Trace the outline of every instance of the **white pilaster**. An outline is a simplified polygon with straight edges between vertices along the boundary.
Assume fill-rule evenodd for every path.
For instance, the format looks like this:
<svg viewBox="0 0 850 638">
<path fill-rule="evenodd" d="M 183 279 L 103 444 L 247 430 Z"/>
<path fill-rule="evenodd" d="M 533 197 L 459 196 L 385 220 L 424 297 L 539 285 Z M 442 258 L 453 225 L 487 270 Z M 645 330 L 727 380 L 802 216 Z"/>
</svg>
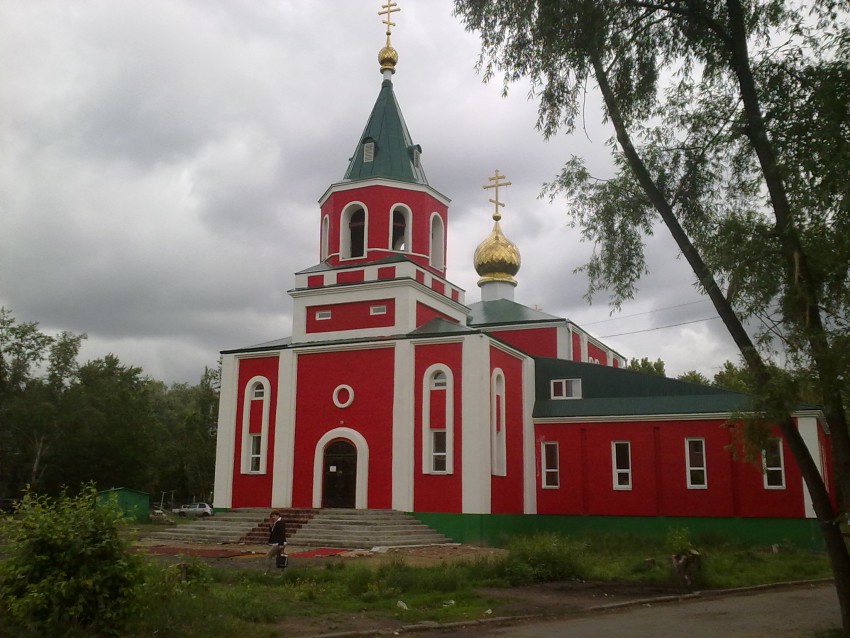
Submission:
<svg viewBox="0 0 850 638">
<path fill-rule="evenodd" d="M 216 460 L 214 482 L 213 504 L 214 508 L 230 508 L 232 504 L 232 494 L 235 446 L 238 363 L 235 355 L 223 355 L 220 384 L 220 400 L 218 420 L 216 448 Z"/>
<path fill-rule="evenodd" d="M 477 334 L 464 338 L 462 356 L 462 409 L 461 440 L 462 452 L 461 456 L 462 470 L 462 513 L 491 513 L 491 486 L 489 438 L 490 434 L 489 413 L 490 370 L 489 339 L 483 335 Z"/>
<path fill-rule="evenodd" d="M 803 440 L 818 469 L 822 477 L 824 473 L 823 461 L 820 444 L 818 436 L 818 424 L 816 416 L 799 416 L 797 419 L 798 429 Z M 815 518 L 815 513 L 809 491 L 803 479 L 804 510 L 806 518 Z"/>
<path fill-rule="evenodd" d="M 414 453 L 414 382 L 414 361 L 412 344 L 408 339 L 396 342 L 394 354 L 393 429 L 392 438 L 392 509 L 408 512 L 413 511 Z"/>
<path fill-rule="evenodd" d="M 535 399 L 535 369 L 534 360 L 530 357 L 526 357 L 523 361 L 522 369 L 523 383 L 522 390 L 523 404 L 523 497 L 525 514 L 536 514 L 536 496 L 537 492 L 536 465 L 537 450 L 533 420 L 532 416 Z"/>
<path fill-rule="evenodd" d="M 282 350 L 279 358 L 277 400 L 275 416 L 275 438 L 273 454 L 272 507 L 291 507 L 294 469 L 294 444 L 297 382 L 296 373 L 297 357 L 292 350 Z"/>
<path fill-rule="evenodd" d="M 571 345 L 571 334 L 566 324 L 565 323 L 556 327 L 556 358 L 568 360 L 571 359 L 570 353 Z"/>
</svg>

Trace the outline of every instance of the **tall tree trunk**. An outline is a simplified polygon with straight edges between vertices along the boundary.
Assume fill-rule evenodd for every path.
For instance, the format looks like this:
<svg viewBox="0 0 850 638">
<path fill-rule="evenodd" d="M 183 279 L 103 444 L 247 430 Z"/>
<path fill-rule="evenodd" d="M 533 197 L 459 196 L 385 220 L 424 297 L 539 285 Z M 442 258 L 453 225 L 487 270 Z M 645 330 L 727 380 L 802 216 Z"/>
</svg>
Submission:
<svg viewBox="0 0 850 638">
<path fill-rule="evenodd" d="M 768 399 L 779 403 L 768 390 L 771 374 L 736 314 L 694 245 L 679 223 L 671 205 L 657 186 L 631 141 L 602 61 L 600 48 L 590 52 L 596 79 L 600 87 L 608 114 L 615 129 L 618 141 L 629 164 L 643 190 L 659 214 L 711 300 L 749 367 L 755 373 L 757 385 Z M 777 423 L 807 485 L 820 526 L 832 567 L 845 633 L 850 634 L 850 554 L 837 523 L 837 517 L 823 479 L 790 414 Z M 780 404 L 778 408 L 784 411 L 785 407 Z"/>
<path fill-rule="evenodd" d="M 836 493 L 840 511 L 846 515 L 850 510 L 850 434 L 843 402 L 842 387 L 832 348 L 825 330 L 820 312 L 820 283 L 810 267 L 810 259 L 800 238 L 773 147 L 763 117 L 758 94 L 750 65 L 743 11 L 739 0 L 727 0 L 729 19 L 730 53 L 730 65 L 737 79 L 746 118 L 746 134 L 759 161 L 776 220 L 775 227 L 785 261 L 789 317 L 806 337 L 818 375 L 821 399 L 831 430 Z"/>
</svg>

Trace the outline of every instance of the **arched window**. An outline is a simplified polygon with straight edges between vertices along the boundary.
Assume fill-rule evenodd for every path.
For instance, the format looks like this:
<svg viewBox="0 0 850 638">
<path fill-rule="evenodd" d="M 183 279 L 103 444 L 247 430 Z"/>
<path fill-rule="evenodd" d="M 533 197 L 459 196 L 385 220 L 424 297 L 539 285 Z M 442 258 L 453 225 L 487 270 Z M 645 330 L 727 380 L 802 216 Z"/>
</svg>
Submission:
<svg viewBox="0 0 850 638">
<path fill-rule="evenodd" d="M 505 427 L 506 423 L 505 410 L 505 382 L 503 372 L 499 369 L 495 369 L 491 376 L 490 444 L 491 452 L 491 474 L 498 476 L 506 476 L 506 434 Z"/>
<path fill-rule="evenodd" d="M 320 259 L 323 261 L 328 258 L 329 250 L 329 219 L 327 215 L 322 218 L 321 231 L 321 245 L 320 249 L 321 253 Z"/>
<path fill-rule="evenodd" d="M 423 376 L 422 427 L 422 471 L 426 474 L 453 474 L 453 378 L 450 370 L 445 365 L 437 364 L 428 368 Z"/>
<path fill-rule="evenodd" d="M 366 227 L 366 212 L 362 205 L 356 204 L 351 204 L 343 213 L 341 218 L 340 233 L 340 256 L 343 258 L 354 258 L 363 257 L 365 253 Z"/>
<path fill-rule="evenodd" d="M 442 218 L 437 213 L 433 213 L 431 217 L 430 242 L 430 265 L 435 268 L 442 271 L 444 268 L 444 250 L 445 232 Z"/>
<path fill-rule="evenodd" d="M 268 380 L 263 377 L 254 377 L 246 384 L 243 401 L 241 472 L 247 474 L 262 474 L 266 472 L 268 447 L 270 402 L 270 386 Z"/>
<path fill-rule="evenodd" d="M 399 206 L 392 210 L 392 222 L 390 232 L 390 249 L 396 251 L 410 251 L 410 225 L 409 221 L 410 211 L 403 207 Z"/>
</svg>

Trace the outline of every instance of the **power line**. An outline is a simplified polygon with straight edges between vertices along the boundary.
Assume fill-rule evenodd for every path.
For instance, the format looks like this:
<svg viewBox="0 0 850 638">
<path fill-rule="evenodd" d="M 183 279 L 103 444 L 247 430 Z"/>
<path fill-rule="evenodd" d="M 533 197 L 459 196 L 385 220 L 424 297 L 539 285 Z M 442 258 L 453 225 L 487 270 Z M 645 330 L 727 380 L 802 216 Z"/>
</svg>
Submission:
<svg viewBox="0 0 850 638">
<path fill-rule="evenodd" d="M 622 315 L 592 322 L 582 322 L 581 326 L 588 326 L 622 319 L 634 317 L 660 312 L 665 310 L 678 308 L 696 304 L 710 302 L 708 298 L 695 301 L 659 308 L 653 310 L 630 314 L 631 315 Z"/>
<path fill-rule="evenodd" d="M 716 316 L 683 322 L 662 326 L 640 330 L 608 335 L 603 336 L 599 338 L 606 338 L 630 335 L 635 334 L 659 330 L 674 327 L 696 323 L 711 320 L 718 319 L 721 317 Z"/>
</svg>

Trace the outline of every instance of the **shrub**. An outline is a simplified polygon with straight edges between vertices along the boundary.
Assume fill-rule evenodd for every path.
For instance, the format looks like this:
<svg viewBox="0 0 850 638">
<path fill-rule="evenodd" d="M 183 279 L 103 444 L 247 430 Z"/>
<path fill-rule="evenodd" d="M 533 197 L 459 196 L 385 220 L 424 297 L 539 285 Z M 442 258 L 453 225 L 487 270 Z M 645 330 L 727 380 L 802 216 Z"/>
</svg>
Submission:
<svg viewBox="0 0 850 638">
<path fill-rule="evenodd" d="M 665 536 L 665 549 L 672 555 L 683 555 L 694 549 L 690 531 L 687 527 L 676 527 L 668 530 Z"/>
<path fill-rule="evenodd" d="M 588 571 L 586 554 L 588 549 L 584 543 L 564 536 L 550 533 L 542 533 L 521 537 L 509 545 L 509 556 L 506 566 L 506 575 L 512 584 L 531 581 L 541 582 L 574 579 L 586 579 Z"/>
<path fill-rule="evenodd" d="M 13 516 L 4 520 L 2 534 L 8 544 L 0 565 L 0 599 L 4 616 L 22 627 L 48 635 L 67 634 L 76 627 L 100 633 L 117 633 L 134 609 L 135 591 L 141 580 L 141 559 L 128 553 L 127 543 L 119 536 L 118 529 L 121 515 L 115 503 L 98 504 L 94 487 L 88 486 L 75 498 L 64 493 L 56 499 L 27 492 Z"/>
</svg>

